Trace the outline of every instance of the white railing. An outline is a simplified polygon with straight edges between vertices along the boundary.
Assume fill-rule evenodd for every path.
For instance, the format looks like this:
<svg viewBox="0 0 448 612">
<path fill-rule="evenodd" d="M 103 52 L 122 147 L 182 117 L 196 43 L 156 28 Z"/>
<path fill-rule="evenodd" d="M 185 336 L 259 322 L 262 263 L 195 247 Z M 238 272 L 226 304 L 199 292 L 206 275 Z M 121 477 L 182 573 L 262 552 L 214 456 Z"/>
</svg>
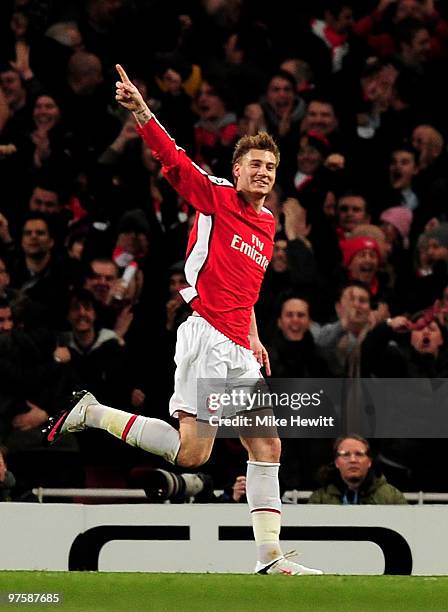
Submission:
<svg viewBox="0 0 448 612">
<path fill-rule="evenodd" d="M 33 494 L 37 496 L 39 502 L 42 503 L 45 498 L 52 498 L 56 497 L 65 498 L 77 497 L 86 498 L 95 498 L 99 499 L 103 498 L 132 499 L 147 499 L 146 492 L 142 489 L 130 489 L 108 488 L 49 488 L 39 487 L 32 489 Z"/>
<path fill-rule="evenodd" d="M 423 504 L 426 503 L 448 503 L 448 493 L 429 492 L 420 491 L 416 492 L 404 492 L 403 494 L 407 501 L 411 503 Z M 313 491 L 307 491 L 291 490 L 285 492 L 282 497 L 282 502 L 285 504 L 296 504 L 306 502 Z"/>
<path fill-rule="evenodd" d="M 143 500 L 147 498 L 144 489 L 93 488 L 47 488 L 39 487 L 32 490 L 33 494 L 37 497 L 39 502 L 43 504 L 44 498 L 81 498 L 102 499 L 107 498 L 112 499 Z M 427 492 L 419 491 L 417 492 L 405 492 L 404 495 L 408 502 L 420 504 L 429 503 L 448 503 L 448 493 Z M 313 491 L 305 491 L 291 490 L 284 493 L 282 499 L 283 504 L 296 504 L 306 502 Z M 214 493 L 218 495 L 222 494 L 222 490 L 218 490 Z"/>
</svg>

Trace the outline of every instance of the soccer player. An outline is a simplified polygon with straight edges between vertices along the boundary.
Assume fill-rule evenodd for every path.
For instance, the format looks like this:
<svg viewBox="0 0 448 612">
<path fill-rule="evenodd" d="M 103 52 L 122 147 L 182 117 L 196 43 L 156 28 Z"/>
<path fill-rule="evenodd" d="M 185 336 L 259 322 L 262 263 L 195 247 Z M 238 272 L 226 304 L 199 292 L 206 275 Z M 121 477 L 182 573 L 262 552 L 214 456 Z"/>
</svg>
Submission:
<svg viewBox="0 0 448 612">
<path fill-rule="evenodd" d="M 266 268 L 272 255 L 275 226 L 274 216 L 263 205 L 274 185 L 280 153 L 273 139 L 265 133 L 243 138 L 236 144 L 233 159 L 234 186 L 226 180 L 210 176 L 193 163 L 169 136 L 157 120 L 121 66 L 116 66 L 121 79 L 116 85 L 116 99 L 124 107 L 133 113 L 138 125 L 138 131 L 162 165 L 164 175 L 181 196 L 197 210 L 196 221 L 190 235 L 185 270 L 189 286 L 181 291 L 183 298 L 190 303 L 194 312 L 179 328 L 175 356 L 176 368 L 174 393 L 170 401 L 170 413 L 179 418 L 179 431 L 164 421 L 139 415 L 134 415 L 102 405 L 87 390 L 76 393 L 70 406 L 50 423 L 45 431 L 47 441 L 52 442 L 66 432 L 76 432 L 91 427 L 103 429 L 131 445 L 163 457 L 168 461 L 187 468 L 199 467 L 209 459 L 215 436 L 197 436 L 196 379 L 259 379 L 261 365 L 270 374 L 268 353 L 259 340 L 253 306 L 256 301 Z M 298 575 L 323 573 L 291 561 L 282 553 L 279 543 L 281 512 L 278 476 L 281 445 L 278 437 L 247 437 L 241 440 L 248 452 L 247 495 L 257 548 L 256 573 Z"/>
</svg>

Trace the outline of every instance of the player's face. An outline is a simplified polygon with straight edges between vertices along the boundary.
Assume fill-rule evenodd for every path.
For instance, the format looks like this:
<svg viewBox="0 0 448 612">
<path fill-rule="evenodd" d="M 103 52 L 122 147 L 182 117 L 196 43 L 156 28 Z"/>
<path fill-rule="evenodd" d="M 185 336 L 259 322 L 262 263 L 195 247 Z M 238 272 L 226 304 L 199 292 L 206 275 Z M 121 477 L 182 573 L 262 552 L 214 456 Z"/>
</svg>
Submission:
<svg viewBox="0 0 448 612">
<path fill-rule="evenodd" d="M 265 197 L 270 193 L 274 186 L 276 175 L 276 159 L 274 154 L 269 151 L 254 149 L 250 149 L 234 166 L 234 175 L 236 179 L 236 189 L 249 196 L 258 198 Z"/>
</svg>

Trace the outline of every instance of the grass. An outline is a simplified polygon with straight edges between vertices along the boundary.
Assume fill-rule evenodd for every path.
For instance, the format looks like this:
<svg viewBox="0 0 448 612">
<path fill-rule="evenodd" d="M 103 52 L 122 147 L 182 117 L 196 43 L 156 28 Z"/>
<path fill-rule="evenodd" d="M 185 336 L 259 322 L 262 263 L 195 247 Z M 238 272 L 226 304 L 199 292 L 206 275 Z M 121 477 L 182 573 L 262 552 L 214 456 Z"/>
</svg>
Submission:
<svg viewBox="0 0 448 612">
<path fill-rule="evenodd" d="M 84 611 L 95 612 L 99 610 L 137 612 L 143 611 L 166 612 L 270 612 L 274 611 L 327 612 L 402 612 L 445 612 L 448 608 L 448 577 L 356 576 L 291 577 L 224 574 L 163 574 L 88 572 L 48 572 L 2 571 L 0 575 L 0 591 L 4 601 L 6 592 L 62 593 L 64 603 L 57 605 L 0 605 L 0 609 L 59 610 L 80 612 Z"/>
</svg>

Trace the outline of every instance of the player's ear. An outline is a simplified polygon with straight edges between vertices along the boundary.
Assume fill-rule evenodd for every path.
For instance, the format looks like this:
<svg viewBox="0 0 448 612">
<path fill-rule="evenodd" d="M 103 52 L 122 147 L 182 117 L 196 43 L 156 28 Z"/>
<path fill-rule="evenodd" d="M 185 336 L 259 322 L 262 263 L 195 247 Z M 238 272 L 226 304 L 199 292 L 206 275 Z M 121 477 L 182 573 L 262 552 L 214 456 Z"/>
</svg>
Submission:
<svg viewBox="0 0 448 612">
<path fill-rule="evenodd" d="M 240 166 L 240 165 L 237 161 L 233 166 L 232 172 L 235 179 L 239 178 L 241 169 Z"/>
</svg>

